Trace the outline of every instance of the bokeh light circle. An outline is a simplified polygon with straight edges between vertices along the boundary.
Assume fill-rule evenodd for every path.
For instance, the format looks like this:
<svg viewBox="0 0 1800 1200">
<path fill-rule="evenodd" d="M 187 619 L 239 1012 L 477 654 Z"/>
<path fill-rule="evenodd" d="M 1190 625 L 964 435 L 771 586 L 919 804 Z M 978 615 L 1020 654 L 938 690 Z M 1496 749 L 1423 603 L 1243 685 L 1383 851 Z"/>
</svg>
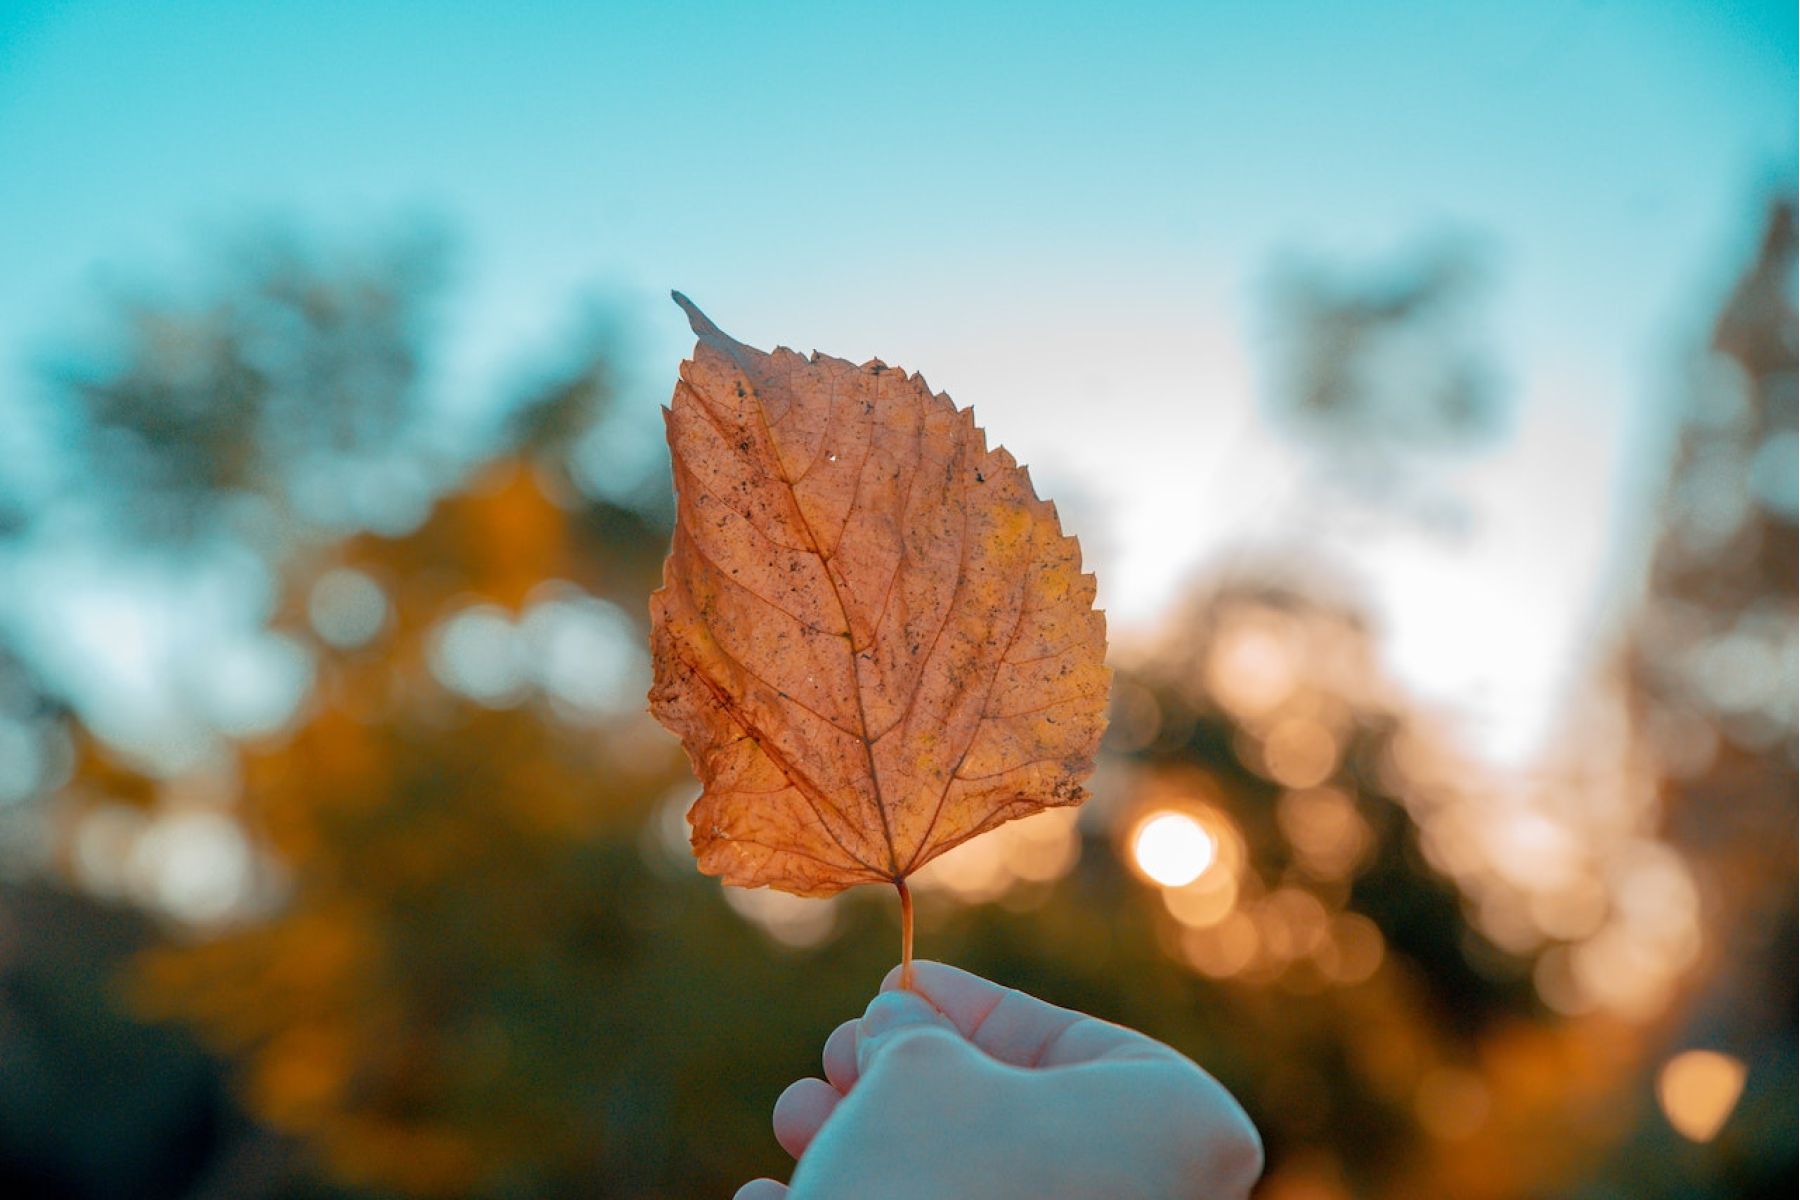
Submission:
<svg viewBox="0 0 1800 1200">
<path fill-rule="evenodd" d="M 1199 878 L 1217 859 L 1218 841 L 1198 820 L 1186 813 L 1166 811 L 1150 814 L 1136 829 L 1131 839 L 1131 855 L 1138 869 L 1150 880 L 1165 887 L 1183 887 Z"/>
</svg>

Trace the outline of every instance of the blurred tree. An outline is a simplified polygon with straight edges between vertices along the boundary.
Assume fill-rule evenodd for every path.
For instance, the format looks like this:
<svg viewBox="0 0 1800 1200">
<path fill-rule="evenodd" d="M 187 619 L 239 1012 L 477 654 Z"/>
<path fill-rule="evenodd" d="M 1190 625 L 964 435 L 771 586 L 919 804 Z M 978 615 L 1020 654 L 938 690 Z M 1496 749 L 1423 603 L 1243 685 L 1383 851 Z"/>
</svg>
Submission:
<svg viewBox="0 0 1800 1200">
<path fill-rule="evenodd" d="M 74 746 L 70 731 L 72 717 L 65 703 L 55 696 L 39 675 L 10 650 L 4 637 L 0 637 L 0 879 L 23 876 L 42 862 L 48 840 L 43 798 L 64 784 L 73 768 Z"/>
<path fill-rule="evenodd" d="M 1478 346 L 1480 307 L 1488 282 L 1477 247 L 1469 239 L 1444 237 L 1399 256 L 1382 269 L 1345 274 L 1314 263 L 1291 263 L 1277 273 L 1271 292 L 1272 409 L 1275 419 L 1317 454 L 1315 488 L 1389 517 L 1401 516 L 1431 528 L 1458 530 L 1468 521 L 1461 502 L 1429 468 L 1447 452 L 1485 446 L 1500 429 L 1506 408 L 1499 374 Z"/>
<path fill-rule="evenodd" d="M 1564 1173 L 1604 1120 L 1603 1107 L 1622 1064 L 1604 1039 L 1588 1045 L 1564 1035 L 1533 994 L 1529 957 L 1492 940 L 1481 919 L 1472 868 L 1482 853 L 1465 821 L 1472 796 L 1454 750 L 1383 685 L 1367 632 L 1351 609 L 1320 599 L 1330 588 L 1273 570 L 1264 584 L 1233 583 L 1201 599 L 1138 671 L 1121 676 L 1116 687 L 1114 745 L 1139 766 L 1126 810 L 1113 816 L 1128 845 L 1146 812 L 1190 813 L 1215 839 L 1214 861 L 1195 882 L 1160 887 L 1159 939 L 1173 958 L 1198 976 L 1196 1001 L 1175 1040 L 1237 1088 L 1264 1132 L 1270 1156 L 1267 1196 L 1443 1194 L 1497 1198 L 1534 1194 Z M 1147 1026 L 1169 1035 L 1170 1015 L 1134 1013 Z"/>
<path fill-rule="evenodd" d="M 815 902 L 721 888 L 693 871 L 682 815 L 692 788 L 677 748 L 644 717 L 644 598 L 658 580 L 670 509 L 653 408 L 623 400 L 618 343 L 592 338 L 538 380 L 489 444 L 451 455 L 418 431 L 432 379 L 429 298 L 438 274 L 402 250 L 337 263 L 258 250 L 225 274 L 227 302 L 135 307 L 107 364 L 67 372 L 73 469 L 107 479 L 93 501 L 158 554 L 253 539 L 279 578 L 263 622 L 311 664 L 298 705 L 269 726 L 230 731 L 221 754 L 166 778 L 147 775 L 74 718 L 50 829 L 71 880 L 140 900 L 172 918 L 124 981 L 138 1013 L 193 1029 L 222 1059 L 253 1126 L 171 1066 L 167 1108 L 119 1136 L 86 1090 L 33 1094 L 61 1134 L 0 1143 L 0 1171 L 26 1169 L 54 1146 L 64 1179 L 95 1179 L 111 1143 L 163 1147 L 170 1194 L 264 1198 L 716 1195 L 785 1164 L 768 1130 L 768 1108 L 787 1081 L 815 1071 L 823 1037 L 862 1007 L 892 959 L 892 915 L 879 897 Z M 1596 1198 L 1636 1175 L 1594 1173 L 1597 1154 L 1647 1126 L 1622 1098 L 1643 1081 L 1640 1026 L 1604 1013 L 1573 1020 L 1543 1004 L 1542 963 L 1563 961 L 1622 902 L 1553 817 L 1577 792 L 1525 799 L 1502 792 L 1384 683 L 1355 603 L 1280 564 L 1198 595 L 1149 654 L 1120 666 L 1109 747 L 1089 807 L 1018 823 L 944 857 L 919 879 L 920 950 L 1147 1031 L 1189 1052 L 1243 1096 L 1269 1138 L 1268 1199 L 1447 1194 L 1478 1200 L 1556 1194 L 1591 1176 Z M 1304 322 L 1309 400 L 1385 443 L 1381 422 L 1413 423 L 1399 443 L 1468 444 L 1491 396 L 1461 337 L 1467 278 L 1440 264 L 1404 287 L 1325 288 Z M 1773 1135 L 1748 1124 L 1680 1178 L 1754 1179 Z M 116 1020 L 102 955 L 64 1007 L 123 1046 L 144 1032 Z M 1764 377 L 1792 432 L 1792 342 Z M 1338 380 L 1325 376 L 1391 336 L 1410 347 Z M 166 1131 L 212 1119 L 234 1132 L 200 1148 Z M 0 719 L 63 719 L 34 689 Z M 1717 746 L 1701 773 L 1769 752 Z M 26 902 L 0 894 L 0 977 L 7 965 L 4 919 Z M 70 1200 L 118 1193 L 77 1181 Z M 1732 854 L 1756 851 L 1753 819 Z"/>
<path fill-rule="evenodd" d="M 620 870 L 648 804 L 674 781 L 675 758 L 636 713 L 646 681 L 638 622 L 572 579 L 635 591 L 644 586 L 630 546 L 584 541 L 516 458 L 498 462 L 406 539 L 358 538 L 297 574 L 294 599 L 278 620 L 314 640 L 321 667 L 313 709 L 292 739 L 248 756 L 242 804 L 247 821 L 286 879 L 278 918 L 157 961 L 146 996 L 200 1017 L 214 1038 L 246 1063 L 255 1109 L 278 1126 L 308 1135 L 349 1178 L 418 1194 L 466 1194 L 510 1177 L 527 1194 L 542 1194 L 544 1162 L 588 1161 L 604 1143 L 603 1072 L 643 1031 L 604 1017 L 623 961 L 641 939 L 632 916 L 648 907 L 630 870 Z"/>
<path fill-rule="evenodd" d="M 0 884 L 27 878 L 44 866 L 53 841 L 45 799 L 66 783 L 74 767 L 77 725 L 66 698 L 58 694 L 41 672 L 21 654 L 22 642 L 4 618 L 5 605 L 0 603 Z M 13 577 L 29 527 L 29 512 L 22 489 L 11 488 L 5 463 L 0 461 L 0 598 L 16 592 Z"/>
<path fill-rule="evenodd" d="M 1796 544 L 1796 215 L 1792 199 L 1771 206 L 1758 252 L 1725 302 L 1696 373 L 1663 500 L 1647 591 L 1624 657 L 1623 670 L 1641 751 L 1657 765 L 1669 835 L 1701 869 L 1708 909 L 1709 948 L 1690 995 L 1675 1009 L 1660 1041 L 1665 1054 L 1697 1048 L 1724 1053 L 1747 1068 L 1742 1095 L 1724 1095 L 1719 1130 L 1694 1146 L 1652 1115 L 1590 1190 L 1594 1196 L 1771 1197 L 1792 1195 L 1796 1174 L 1796 860 Z M 1640 1096 L 1661 1084 L 1664 1115 L 1677 1122 L 1688 1099 L 1669 1090 L 1662 1059 L 1646 1064 L 1657 1075 L 1640 1080 Z"/>
<path fill-rule="evenodd" d="M 107 502 L 148 516 L 147 531 L 178 552 L 197 535 L 239 537 L 242 498 L 259 496 L 283 581 L 270 624 L 313 662 L 310 686 L 290 728 L 237 739 L 233 766 L 204 780 L 141 781 L 88 737 L 62 807 L 68 835 L 132 864 L 124 883 L 150 897 L 221 896 L 179 942 L 149 953 L 131 988 L 142 1011 L 192 1024 L 233 1066 L 248 1107 L 346 1185 L 413 1196 L 680 1195 L 725 1191 L 750 1173 L 780 1169 L 766 1110 L 784 1082 L 809 1070 L 831 1025 L 860 1008 L 887 963 L 886 910 L 854 901 L 795 909 L 759 893 L 724 898 L 663 835 L 686 801 L 679 751 L 643 717 L 642 613 L 667 540 L 667 476 L 634 474 L 616 397 L 616 350 L 597 342 L 544 380 L 464 478 L 403 529 L 307 500 L 332 474 L 330 449 L 396 454 L 423 363 L 416 270 L 368 279 L 275 256 L 273 281 L 250 269 L 231 285 L 257 302 L 201 307 L 205 320 L 136 313 L 129 352 L 79 379 L 82 461 L 116 481 Z M 1169 1038 L 1247 1094 L 1289 1164 L 1321 1149 L 1354 1181 L 1378 1188 L 1421 1137 L 1415 1107 L 1422 1077 L 1468 1097 L 1475 1035 L 1531 1010 L 1519 971 L 1496 980 L 1471 966 L 1457 890 L 1422 862 L 1381 764 L 1395 721 L 1364 688 L 1366 640 L 1352 620 L 1285 593 L 1225 594 L 1182 629 L 1160 672 L 1121 682 L 1121 696 L 1156 708 L 1158 730 L 1096 800 L 1084 845 L 1056 831 L 1019 840 L 1012 908 L 963 908 L 952 889 L 921 896 L 928 950 Z M 1115 845 L 1145 794 L 1191 797 L 1200 787 L 1240 839 L 1232 907 L 1212 925 L 1133 879 Z M 1360 664 L 1325 681 L 1294 659 L 1288 695 L 1241 713 L 1211 688 L 1269 687 L 1267 670 L 1196 676 L 1244 613 L 1285 620 L 1272 645 L 1312 641 L 1323 660 Z M 347 397 L 343 423 L 308 413 L 277 429 L 289 397 L 322 390 Z M 367 421 L 358 411 L 348 379 L 383 392 Z M 307 1157 L 288 1156 L 284 1187 L 300 1186 Z M 790 944 L 815 957 L 803 975 L 789 964 Z"/>
<path fill-rule="evenodd" d="M 407 529 L 431 494 L 422 439 L 424 351 L 445 269 L 445 241 L 435 233 L 414 234 L 360 248 L 322 251 L 291 232 L 241 238 L 220 255 L 217 277 L 193 300 L 144 288 L 114 298 L 109 323 L 92 342 L 59 354 L 50 376 L 67 449 L 64 502 L 92 508 L 127 543 L 146 537 L 163 545 L 227 534 L 264 547 L 295 527 Z"/>
<path fill-rule="evenodd" d="M 1445 239 L 1419 248 L 1379 275 L 1337 276 L 1315 265 L 1288 268 L 1280 277 L 1275 295 L 1286 352 L 1277 356 L 1287 369 L 1279 408 L 1304 427 L 1377 445 L 1452 446 L 1482 440 L 1494 433 L 1500 414 L 1493 369 L 1471 345 L 1470 323 L 1484 283 L 1476 252 L 1467 241 Z"/>
<path fill-rule="evenodd" d="M 269 625 L 312 663 L 307 694 L 288 725 L 233 739 L 230 756 L 168 779 L 146 778 L 98 739 L 80 735 L 75 779 L 60 794 L 61 862 L 88 886 L 124 890 L 191 922 L 177 941 L 147 953 L 130 987 L 139 1011 L 188 1023 L 229 1060 L 250 1112 L 308 1153 L 272 1156 L 280 1169 L 234 1195 L 289 1195 L 312 1171 L 375 1195 L 679 1195 L 726 1191 L 748 1173 L 777 1167 L 766 1111 L 780 1080 L 800 1072 L 839 1013 L 856 1008 L 879 974 L 888 936 L 834 952 L 867 960 L 812 1002 L 783 997 L 782 955 L 730 914 L 714 886 L 641 846 L 651 807 L 684 776 L 678 749 L 645 718 L 644 598 L 659 576 L 670 508 L 661 459 L 645 463 L 637 421 L 661 444 L 654 411 L 620 414 L 613 343 L 590 343 L 516 405 L 497 443 L 481 448 L 461 480 L 407 521 L 355 506 L 360 461 L 380 460 L 414 482 L 440 468 L 406 431 L 426 405 L 415 395 L 428 348 L 416 337 L 430 273 L 378 254 L 370 271 L 261 253 L 227 274 L 226 299 L 190 310 L 132 309 L 133 337 L 103 371 L 71 374 L 79 463 L 112 481 L 95 503 L 143 525 L 145 552 L 187 556 L 215 542 L 255 540 L 283 580 Z M 323 392 L 324 412 L 294 412 L 289 399 Z M 721 1084 L 742 1103 L 721 1112 Z"/>
</svg>

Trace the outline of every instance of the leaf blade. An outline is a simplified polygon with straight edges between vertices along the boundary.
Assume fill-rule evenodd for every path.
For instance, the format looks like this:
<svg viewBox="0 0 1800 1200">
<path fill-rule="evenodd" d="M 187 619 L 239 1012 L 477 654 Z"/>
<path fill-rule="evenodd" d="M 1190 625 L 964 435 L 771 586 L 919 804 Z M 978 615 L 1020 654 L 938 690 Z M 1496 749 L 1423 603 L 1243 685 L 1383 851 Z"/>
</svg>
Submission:
<svg viewBox="0 0 1800 1200">
<path fill-rule="evenodd" d="M 971 414 L 905 371 L 778 349 L 768 355 L 732 340 L 677 292 L 698 338 L 666 414 L 678 500 L 677 535 L 652 607 L 655 715 L 680 736 L 704 788 L 689 815 L 700 869 L 734 883 L 824 896 L 859 882 L 899 881 L 941 852 L 1009 818 L 1080 800 L 1106 718 L 1105 628 L 1075 543 L 1004 448 L 989 449 Z"/>
</svg>

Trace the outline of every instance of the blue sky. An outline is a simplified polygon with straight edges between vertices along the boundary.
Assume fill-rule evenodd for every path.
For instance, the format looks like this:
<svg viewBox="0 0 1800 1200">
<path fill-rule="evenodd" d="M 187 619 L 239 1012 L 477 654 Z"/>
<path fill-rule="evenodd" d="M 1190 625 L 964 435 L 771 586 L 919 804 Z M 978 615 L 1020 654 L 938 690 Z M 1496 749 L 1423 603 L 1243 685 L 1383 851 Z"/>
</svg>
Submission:
<svg viewBox="0 0 1800 1200">
<path fill-rule="evenodd" d="M 1448 547 L 1400 534 L 1327 547 L 1365 577 L 1398 670 L 1425 695 L 1463 711 L 1498 755 L 1530 746 L 1641 552 L 1637 511 L 1654 480 L 1679 358 L 1752 242 L 1760 203 L 1794 178 L 1795 8 L 1779 3 L 1584 3 L 786 4 L 0 3 L 0 431 L 0 442 L 30 448 L 31 362 L 86 314 L 101 280 L 189 270 L 211 236 L 272 215 L 331 232 L 430 215 L 462 238 L 447 420 L 478 421 L 498 379 L 569 334 L 573 305 L 598 288 L 637 312 L 647 414 L 663 398 L 688 338 L 665 289 L 680 286 L 737 336 L 920 368 L 1025 460 L 1084 536 L 1124 640 L 1147 628 L 1194 568 L 1241 542 L 1286 538 L 1301 479 L 1295 456 L 1259 423 L 1264 284 L 1282 254 L 1367 264 L 1446 229 L 1475 235 L 1490 252 L 1496 284 L 1483 331 L 1517 410 L 1509 437 L 1454 476 L 1479 519 L 1472 541 Z"/>
</svg>

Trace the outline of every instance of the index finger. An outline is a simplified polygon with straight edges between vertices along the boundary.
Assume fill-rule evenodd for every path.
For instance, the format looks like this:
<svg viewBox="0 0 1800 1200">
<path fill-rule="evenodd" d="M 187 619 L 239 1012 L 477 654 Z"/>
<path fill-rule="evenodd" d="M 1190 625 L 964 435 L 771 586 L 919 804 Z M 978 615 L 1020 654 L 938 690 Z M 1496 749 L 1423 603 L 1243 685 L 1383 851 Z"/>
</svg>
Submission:
<svg viewBox="0 0 1800 1200">
<path fill-rule="evenodd" d="M 1062 1008 L 952 966 L 928 960 L 914 962 L 914 990 L 935 1006 L 974 1045 L 999 1061 L 1025 1068 L 1064 1066 L 1100 1058 L 1159 1057 L 1178 1053 L 1135 1031 L 1068 1009 Z M 899 968 L 894 968 L 882 982 L 882 992 L 898 988 Z"/>
</svg>

